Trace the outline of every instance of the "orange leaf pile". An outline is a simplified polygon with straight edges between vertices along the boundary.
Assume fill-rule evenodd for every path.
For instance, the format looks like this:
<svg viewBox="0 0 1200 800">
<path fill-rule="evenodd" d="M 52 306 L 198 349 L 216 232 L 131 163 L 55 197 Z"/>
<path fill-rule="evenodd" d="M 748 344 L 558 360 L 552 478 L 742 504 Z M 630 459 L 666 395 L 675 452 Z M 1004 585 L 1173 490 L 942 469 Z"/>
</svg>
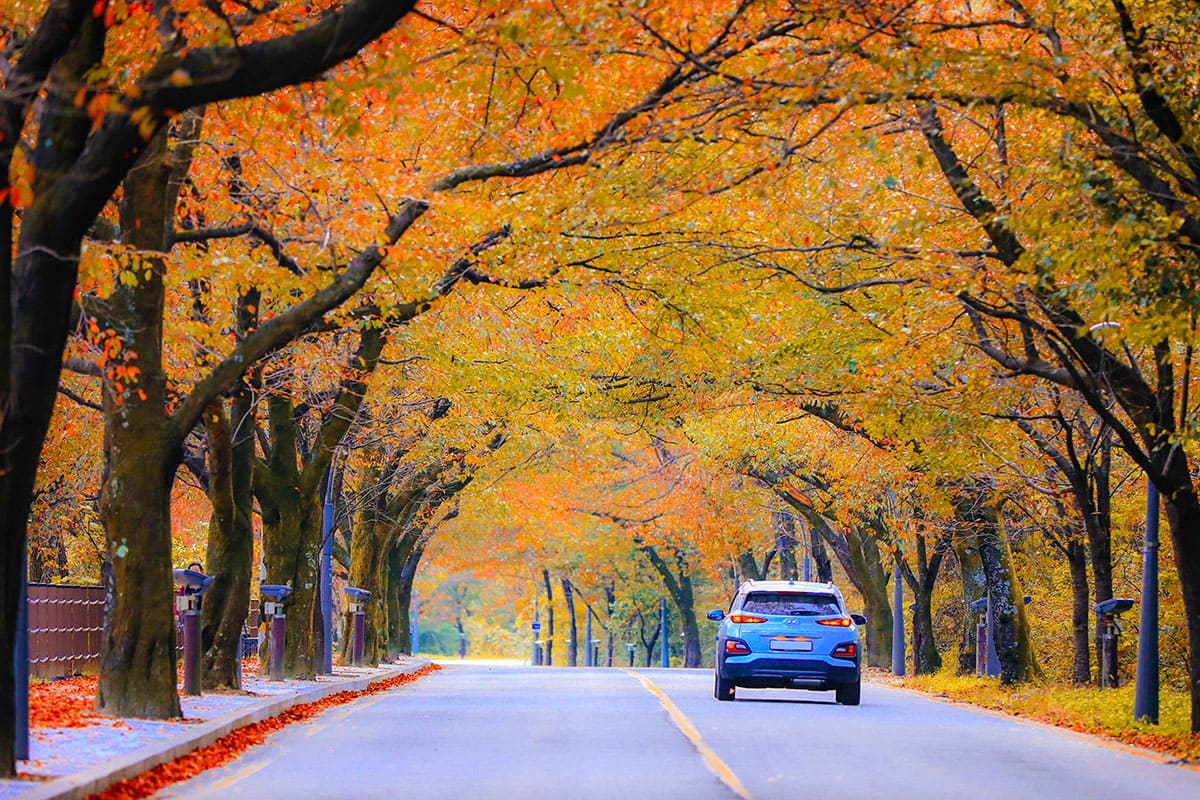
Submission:
<svg viewBox="0 0 1200 800">
<path fill-rule="evenodd" d="M 66 679 L 31 684 L 29 700 L 29 724 L 32 729 L 45 728 L 80 728 L 96 724 L 101 718 L 94 710 L 98 680 L 97 676 L 83 676 Z"/>
<path fill-rule="evenodd" d="M 296 705 L 277 716 L 241 727 L 213 743 L 135 777 L 112 785 L 102 793 L 91 795 L 88 800 L 127 800 L 149 797 L 166 786 L 189 779 L 202 772 L 230 762 L 247 749 L 263 743 L 270 734 L 290 724 L 307 719 L 329 708 L 346 704 L 358 698 L 383 692 L 414 681 L 425 675 L 441 669 L 439 665 L 429 665 L 419 670 L 382 681 L 362 690 L 340 692 L 311 703 Z"/>
</svg>

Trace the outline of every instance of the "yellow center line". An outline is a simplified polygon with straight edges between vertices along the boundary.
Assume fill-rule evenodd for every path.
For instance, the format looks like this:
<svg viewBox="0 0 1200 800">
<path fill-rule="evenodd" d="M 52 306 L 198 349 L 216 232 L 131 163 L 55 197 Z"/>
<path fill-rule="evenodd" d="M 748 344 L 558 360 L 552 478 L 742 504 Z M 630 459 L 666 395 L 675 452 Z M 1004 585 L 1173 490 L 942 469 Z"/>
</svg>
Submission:
<svg viewBox="0 0 1200 800">
<path fill-rule="evenodd" d="M 188 795 L 195 798 L 204 798 L 218 795 L 233 784 L 244 779 L 266 767 L 271 763 L 268 759 L 261 762 L 243 767 L 233 774 L 216 782 L 205 788 L 201 789 L 199 793 Z"/>
<path fill-rule="evenodd" d="M 695 726 L 671 700 L 666 694 L 643 675 L 625 668 L 624 671 L 638 679 L 646 690 L 658 698 L 661 704 L 677 727 L 698 751 L 706 767 L 737 796 L 743 800 L 750 800 L 750 794 L 727 764 L 704 742 Z"/>
</svg>

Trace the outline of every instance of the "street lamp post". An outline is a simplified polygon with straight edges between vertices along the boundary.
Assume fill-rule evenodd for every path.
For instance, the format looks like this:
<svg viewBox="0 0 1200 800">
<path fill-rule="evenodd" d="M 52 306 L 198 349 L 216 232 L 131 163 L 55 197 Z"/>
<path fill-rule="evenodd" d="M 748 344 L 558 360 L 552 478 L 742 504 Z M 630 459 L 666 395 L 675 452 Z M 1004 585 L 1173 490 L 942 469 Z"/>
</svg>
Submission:
<svg viewBox="0 0 1200 800">
<path fill-rule="evenodd" d="M 660 629 L 661 651 L 661 666 L 668 669 L 670 665 L 669 658 L 669 652 L 667 616 L 667 608 L 666 599 L 662 597 L 660 605 Z"/>
<path fill-rule="evenodd" d="M 803 579 L 806 583 L 811 580 L 811 560 L 810 556 L 812 548 L 812 533 L 809 527 L 803 519 L 797 516 L 796 521 L 800 526 L 802 537 L 804 541 L 804 553 L 802 567 L 802 573 Z"/>
<path fill-rule="evenodd" d="M 410 650 L 413 657 L 417 656 L 419 648 L 419 633 L 418 628 L 419 618 L 419 606 L 417 589 L 414 584 L 411 594 L 412 599 L 411 610 L 411 635 Z"/>
<path fill-rule="evenodd" d="M 15 709 L 13 750 L 15 760 L 29 760 L 29 659 L 28 586 L 27 575 L 28 565 L 27 554 L 23 552 L 19 586 L 19 595 L 16 640 L 14 644 L 14 703 Z"/>
<path fill-rule="evenodd" d="M 320 571 L 320 608 L 323 626 L 323 646 L 319 670 L 322 674 L 332 674 L 333 619 L 332 576 L 332 559 L 334 508 L 333 497 L 333 467 L 331 463 L 326 476 L 327 484 L 323 509 L 322 528 L 322 546 L 319 565 Z"/>
<path fill-rule="evenodd" d="M 1142 586 L 1135 682 L 1134 720 L 1144 720 L 1152 724 L 1159 723 L 1158 587 L 1158 551 L 1159 495 L 1157 487 L 1151 478 L 1147 484 L 1146 530 L 1144 540 Z"/>
<path fill-rule="evenodd" d="M 892 671 L 894 675 L 901 676 L 906 675 L 903 594 L 901 572 L 898 553 L 894 564 L 893 619 L 892 642 Z"/>
<path fill-rule="evenodd" d="M 586 643 L 585 660 L 585 667 L 591 667 L 595 666 L 593 659 L 592 648 L 592 612 L 590 606 L 586 606 L 585 638 Z"/>
<path fill-rule="evenodd" d="M 1158 647 L 1158 565 L 1159 491 L 1151 475 L 1147 476 L 1145 531 L 1143 555 L 1142 588 L 1135 682 L 1134 717 L 1156 725 L 1159 721 L 1159 673 L 1160 669 Z M 1120 327 L 1120 323 L 1113 321 L 1104 321 L 1089 326 L 1089 333 L 1105 329 L 1115 329 Z"/>
</svg>

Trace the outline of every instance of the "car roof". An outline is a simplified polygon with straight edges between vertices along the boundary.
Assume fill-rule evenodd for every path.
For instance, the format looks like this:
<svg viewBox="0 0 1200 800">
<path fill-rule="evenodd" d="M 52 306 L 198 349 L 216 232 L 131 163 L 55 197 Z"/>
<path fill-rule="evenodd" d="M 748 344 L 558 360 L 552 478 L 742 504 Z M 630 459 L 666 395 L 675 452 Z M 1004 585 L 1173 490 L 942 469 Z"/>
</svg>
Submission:
<svg viewBox="0 0 1200 800">
<path fill-rule="evenodd" d="M 739 590 L 742 594 L 752 591 L 803 591 L 830 594 L 843 598 L 840 590 L 831 582 L 825 583 L 821 582 L 801 581 L 769 580 L 748 580 L 742 584 Z"/>
</svg>

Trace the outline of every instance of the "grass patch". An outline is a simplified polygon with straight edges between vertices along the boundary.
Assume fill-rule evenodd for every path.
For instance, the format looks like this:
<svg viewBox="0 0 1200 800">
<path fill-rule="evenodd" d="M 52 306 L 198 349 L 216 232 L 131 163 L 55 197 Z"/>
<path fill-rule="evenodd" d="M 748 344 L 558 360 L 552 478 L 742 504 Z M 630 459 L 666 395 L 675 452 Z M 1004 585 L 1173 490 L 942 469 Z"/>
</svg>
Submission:
<svg viewBox="0 0 1200 800">
<path fill-rule="evenodd" d="M 1014 686 L 1002 686 L 998 679 L 984 676 L 959 676 L 948 673 L 897 678 L 885 673 L 884 682 L 1046 723 L 1112 739 L 1190 761 L 1200 761 L 1200 735 L 1190 733 L 1190 703 L 1186 692 L 1164 688 L 1160 693 L 1160 724 L 1154 725 L 1134 721 L 1132 717 L 1134 690 L 1132 683 L 1116 689 L 1025 684 Z"/>
</svg>

